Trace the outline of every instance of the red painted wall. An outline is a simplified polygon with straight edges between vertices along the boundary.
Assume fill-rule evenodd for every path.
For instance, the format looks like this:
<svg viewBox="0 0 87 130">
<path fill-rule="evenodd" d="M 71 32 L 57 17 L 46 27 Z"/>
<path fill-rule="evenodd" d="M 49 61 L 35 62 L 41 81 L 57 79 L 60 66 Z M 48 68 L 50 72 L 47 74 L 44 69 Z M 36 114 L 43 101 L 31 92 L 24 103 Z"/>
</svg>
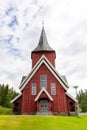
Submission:
<svg viewBox="0 0 87 130">
<path fill-rule="evenodd" d="M 56 55 L 54 51 L 49 52 L 51 51 L 48 52 L 46 51 L 47 52 L 43 51 L 45 52 L 32 52 L 31 56 L 32 60 L 32 69 L 34 66 L 38 61 L 41 57 L 43 55 L 47 56 L 46 57 L 55 68 L 55 61 Z"/>
<path fill-rule="evenodd" d="M 40 86 L 40 75 L 43 74 L 47 75 L 47 88 L 46 88 L 49 93 L 52 97 L 53 98 L 52 107 L 52 112 L 56 113 L 54 114 L 58 113 L 56 114 L 61 113 L 66 113 L 67 111 L 67 106 L 65 93 L 63 87 L 61 85 L 52 74 L 44 64 L 43 64 L 36 73 L 30 81 L 26 86 L 23 91 L 23 95 L 22 106 L 22 113 L 27 114 L 31 114 L 36 112 L 37 110 L 36 105 L 37 107 L 37 103 L 34 100 L 37 95 L 32 95 L 31 92 L 32 92 L 31 87 L 32 89 L 32 83 L 36 83 L 37 85 L 37 94 L 38 94 L 41 89 Z M 51 83 L 56 83 L 56 95 L 51 95 Z"/>
<path fill-rule="evenodd" d="M 69 103 L 72 102 L 74 103 L 74 111 L 76 111 L 76 105 L 74 101 L 66 95 L 67 108 L 68 113 L 70 113 L 70 108 Z"/>
<path fill-rule="evenodd" d="M 21 111 L 22 105 L 22 96 L 18 98 L 14 103 L 13 110 L 13 114 L 15 110 L 14 110 L 16 106 L 16 103 L 20 104 L 18 106 L 18 113 L 16 114 L 21 114 L 22 110 Z"/>
</svg>

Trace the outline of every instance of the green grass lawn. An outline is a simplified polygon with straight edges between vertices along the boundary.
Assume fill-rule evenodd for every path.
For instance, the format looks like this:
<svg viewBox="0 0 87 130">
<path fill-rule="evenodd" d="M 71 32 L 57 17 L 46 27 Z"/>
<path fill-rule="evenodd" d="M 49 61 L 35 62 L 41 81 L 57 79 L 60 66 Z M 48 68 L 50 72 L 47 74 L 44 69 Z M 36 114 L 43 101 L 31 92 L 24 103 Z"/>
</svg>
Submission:
<svg viewBox="0 0 87 130">
<path fill-rule="evenodd" d="M 1 115 L 0 118 L 0 130 L 87 130 L 87 117 L 85 116 L 83 117 L 82 115 L 80 118 L 76 117 L 64 116 L 23 116 L 15 115 L 17 116 L 11 115 Z"/>
</svg>

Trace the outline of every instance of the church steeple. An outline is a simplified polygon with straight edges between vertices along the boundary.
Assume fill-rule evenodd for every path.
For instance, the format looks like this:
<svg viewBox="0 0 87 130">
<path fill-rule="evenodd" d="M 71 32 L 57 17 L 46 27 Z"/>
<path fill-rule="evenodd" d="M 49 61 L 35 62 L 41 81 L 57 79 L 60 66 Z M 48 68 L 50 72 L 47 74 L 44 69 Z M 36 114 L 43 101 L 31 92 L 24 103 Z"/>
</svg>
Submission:
<svg viewBox="0 0 87 130">
<path fill-rule="evenodd" d="M 42 51 L 55 51 L 49 46 L 46 35 L 44 28 L 44 26 L 42 26 L 42 29 L 40 39 L 38 45 L 33 51 L 33 52 Z"/>
<path fill-rule="evenodd" d="M 32 61 L 32 67 L 34 67 L 34 66 L 38 61 L 41 57 L 43 55 L 47 56 L 46 57 L 55 68 L 55 59 L 56 57 L 55 50 L 54 50 L 49 46 L 46 35 L 44 28 L 44 26 L 42 26 L 42 29 L 40 37 L 39 42 L 36 48 L 32 51 L 31 55 Z"/>
</svg>

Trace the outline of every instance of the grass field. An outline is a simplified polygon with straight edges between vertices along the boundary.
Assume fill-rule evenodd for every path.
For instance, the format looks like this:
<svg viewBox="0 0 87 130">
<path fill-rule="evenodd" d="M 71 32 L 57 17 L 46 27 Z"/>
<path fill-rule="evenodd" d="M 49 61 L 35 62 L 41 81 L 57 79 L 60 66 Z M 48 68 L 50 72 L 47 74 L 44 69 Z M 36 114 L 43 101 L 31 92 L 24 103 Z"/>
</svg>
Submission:
<svg viewBox="0 0 87 130">
<path fill-rule="evenodd" d="M 8 116 L 9 115 L 1 115 L 0 118 L 0 130 L 87 130 L 87 117 L 85 116 L 83 117 L 82 115 L 80 118 L 76 117 L 60 116 L 23 116 L 15 115 L 17 116 L 12 115 Z"/>
</svg>

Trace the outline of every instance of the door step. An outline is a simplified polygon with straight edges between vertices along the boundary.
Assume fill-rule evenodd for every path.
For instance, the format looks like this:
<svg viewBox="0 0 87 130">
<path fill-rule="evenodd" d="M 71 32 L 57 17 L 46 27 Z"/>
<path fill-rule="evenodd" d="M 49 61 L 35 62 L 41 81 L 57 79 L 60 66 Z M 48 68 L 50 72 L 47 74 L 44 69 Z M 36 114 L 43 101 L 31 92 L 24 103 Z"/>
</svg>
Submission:
<svg viewBox="0 0 87 130">
<path fill-rule="evenodd" d="M 53 115 L 51 111 L 47 112 L 37 112 L 36 115 Z"/>
</svg>

